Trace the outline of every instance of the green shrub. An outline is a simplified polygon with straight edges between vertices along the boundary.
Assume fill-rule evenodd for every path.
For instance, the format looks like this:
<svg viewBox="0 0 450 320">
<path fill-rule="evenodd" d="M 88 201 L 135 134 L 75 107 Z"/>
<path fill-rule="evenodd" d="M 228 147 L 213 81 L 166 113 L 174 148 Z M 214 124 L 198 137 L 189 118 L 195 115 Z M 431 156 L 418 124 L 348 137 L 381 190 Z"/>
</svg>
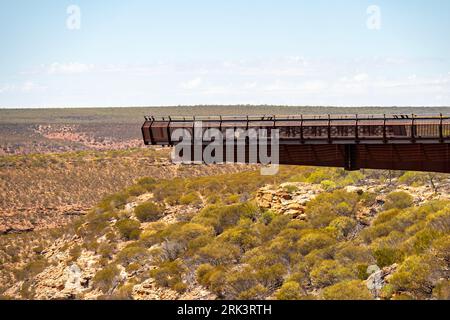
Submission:
<svg viewBox="0 0 450 320">
<path fill-rule="evenodd" d="M 152 188 L 150 187 L 157 183 L 157 182 L 154 178 L 148 177 L 143 177 L 145 178 L 141 178 L 137 181 L 137 185 L 138 184 L 144 187 L 148 190 Z"/>
<path fill-rule="evenodd" d="M 378 225 L 389 221 L 395 217 L 400 213 L 400 210 L 398 209 L 392 209 L 380 213 L 377 215 L 373 222 L 373 225 Z"/>
<path fill-rule="evenodd" d="M 351 279 L 354 277 L 354 273 L 349 269 L 340 265 L 337 261 L 331 260 L 325 260 L 313 268 L 310 274 L 311 278 L 313 284 L 320 287 L 324 287 L 329 286 L 341 281 Z"/>
<path fill-rule="evenodd" d="M 301 254 L 306 255 L 314 250 L 321 249 L 331 245 L 335 243 L 335 240 L 328 235 L 322 232 L 318 231 L 314 231 L 306 234 L 298 242 L 298 249 Z"/>
<path fill-rule="evenodd" d="M 410 239 L 408 241 L 411 245 L 414 252 L 414 253 L 419 254 L 429 249 L 433 241 L 441 236 L 441 233 L 437 231 L 431 230 L 428 228 L 426 228 L 419 231 Z"/>
<path fill-rule="evenodd" d="M 204 264 L 202 264 L 197 267 L 196 272 L 197 281 L 202 285 L 207 286 L 210 273 L 216 268 L 210 264 L 206 263 Z"/>
<path fill-rule="evenodd" d="M 16 271 L 15 270 L 15 275 L 18 280 L 23 280 L 31 278 L 40 273 L 49 265 L 49 263 L 46 259 L 42 258 L 39 258 L 39 259 L 29 262 L 22 268 Z"/>
<path fill-rule="evenodd" d="M 126 267 L 126 272 L 130 274 L 132 274 L 136 272 L 141 269 L 141 264 L 136 262 L 133 262 L 129 264 Z"/>
<path fill-rule="evenodd" d="M 329 300 L 372 300 L 373 298 L 364 281 L 356 280 L 349 280 L 347 281 L 341 282 L 334 285 L 328 287 L 324 289 L 323 294 L 324 299 Z"/>
<path fill-rule="evenodd" d="M 97 253 L 101 255 L 104 258 L 112 258 L 115 248 L 115 244 L 105 243 L 103 243 L 98 246 Z"/>
<path fill-rule="evenodd" d="M 450 207 L 447 207 L 427 216 L 426 222 L 427 224 L 427 229 L 443 234 L 449 234 L 450 232 Z"/>
<path fill-rule="evenodd" d="M 339 216 L 352 216 L 356 211 L 357 205 L 360 197 L 355 193 L 351 193 L 341 190 L 337 190 L 331 193 L 321 193 L 315 198 L 308 202 L 306 209 L 306 213 L 312 225 L 317 228 L 324 227 L 328 225 L 333 220 Z"/>
<path fill-rule="evenodd" d="M 356 184 L 361 181 L 365 179 L 365 175 L 360 171 L 352 171 L 348 172 L 345 172 L 345 177 L 341 180 L 339 181 L 339 185 L 342 186 L 346 186 L 354 184 Z"/>
<path fill-rule="evenodd" d="M 95 275 L 93 279 L 93 283 L 94 287 L 99 289 L 105 292 L 109 291 L 111 288 L 117 284 L 119 278 L 120 272 L 116 265 L 110 265 L 98 271 Z"/>
<path fill-rule="evenodd" d="M 137 206 L 134 210 L 135 215 L 138 220 L 142 222 L 150 222 L 159 220 L 163 215 L 164 211 L 162 207 L 152 202 L 148 201 L 141 204 Z"/>
<path fill-rule="evenodd" d="M 431 246 L 434 253 L 435 253 L 436 257 L 442 261 L 446 262 L 450 261 L 450 235 L 448 235 L 434 241 Z"/>
<path fill-rule="evenodd" d="M 320 184 L 322 188 L 326 191 L 332 191 L 337 188 L 337 187 L 336 183 L 330 180 L 322 180 Z"/>
<path fill-rule="evenodd" d="M 180 281 L 181 282 L 178 282 L 171 286 L 171 288 L 179 293 L 184 293 L 186 291 L 188 286 L 184 282 Z"/>
<path fill-rule="evenodd" d="M 232 194 L 226 197 L 224 202 L 229 205 L 232 204 L 240 203 L 241 201 L 241 195 L 237 194 Z"/>
<path fill-rule="evenodd" d="M 77 245 L 74 245 L 69 251 L 70 261 L 75 261 L 81 256 L 82 250 L 81 246 Z"/>
<path fill-rule="evenodd" d="M 168 237 L 170 239 L 178 242 L 182 242 L 186 243 L 196 239 L 203 236 L 212 236 L 214 233 L 212 227 L 206 226 L 196 223 L 186 223 L 182 224 L 172 232 Z"/>
<path fill-rule="evenodd" d="M 128 195 L 131 196 L 138 196 L 145 193 L 147 190 L 142 186 L 138 185 L 134 185 L 134 186 L 129 187 L 125 190 Z"/>
<path fill-rule="evenodd" d="M 134 240 L 139 238 L 140 234 L 140 225 L 139 221 L 134 220 L 130 219 L 123 219 L 116 222 L 115 226 L 118 230 L 122 237 L 126 239 L 127 240 Z"/>
<path fill-rule="evenodd" d="M 259 245 L 261 242 L 258 232 L 253 227 L 252 222 L 248 219 L 242 219 L 238 226 L 228 229 L 221 234 L 218 238 L 219 240 L 231 243 L 238 246 L 242 251 L 246 251 L 254 247 Z"/>
<path fill-rule="evenodd" d="M 215 194 L 211 194 L 213 195 L 209 195 L 206 200 L 207 204 L 216 204 L 220 203 L 222 199 L 219 195 Z"/>
<path fill-rule="evenodd" d="M 317 184 L 323 182 L 321 181 L 326 180 L 330 178 L 330 172 L 328 169 L 322 168 L 316 168 L 308 177 L 305 182 Z"/>
<path fill-rule="evenodd" d="M 187 205 L 197 205 L 202 203 L 201 199 L 200 198 L 196 192 L 191 192 L 184 195 L 180 198 L 180 204 Z"/>
<path fill-rule="evenodd" d="M 77 233 L 87 238 L 93 238 L 97 237 L 102 234 L 104 234 L 110 225 L 109 220 L 113 217 L 113 213 L 107 212 L 101 213 L 91 212 L 86 216 L 87 224 L 82 225 L 78 228 Z"/>
<path fill-rule="evenodd" d="M 366 246 L 358 244 L 351 243 L 347 243 L 343 246 L 340 246 L 335 255 L 336 260 L 340 262 L 345 265 L 352 264 L 374 264 L 375 260 L 372 255 L 371 250 Z"/>
<path fill-rule="evenodd" d="M 276 263 L 278 264 L 268 265 L 256 270 L 255 277 L 259 283 L 261 283 L 265 287 L 270 289 L 274 289 L 282 284 L 284 276 L 286 275 L 287 271 L 284 265 L 280 263 Z"/>
<path fill-rule="evenodd" d="M 377 265 L 381 268 L 392 265 L 393 264 L 397 262 L 401 261 L 403 255 L 402 254 L 398 249 L 393 248 L 383 247 L 384 248 L 379 248 L 375 250 L 373 254 L 376 260 Z"/>
<path fill-rule="evenodd" d="M 276 255 L 271 249 L 268 250 L 264 248 L 259 247 L 254 249 L 247 252 L 243 258 L 243 262 L 247 263 L 249 265 L 255 270 L 261 269 L 268 266 L 274 265 L 280 262 L 280 256 Z"/>
<path fill-rule="evenodd" d="M 298 187 L 294 185 L 285 185 L 282 189 L 288 193 L 294 193 L 298 191 Z"/>
<path fill-rule="evenodd" d="M 329 226 L 332 228 L 336 229 L 340 237 L 347 237 L 351 231 L 355 228 L 357 224 L 356 220 L 355 220 L 349 217 L 343 216 L 335 219 L 331 222 Z"/>
<path fill-rule="evenodd" d="M 197 268 L 196 273 L 197 279 L 200 284 L 206 287 L 213 292 L 219 296 L 223 296 L 225 290 L 226 280 L 226 273 L 225 269 L 221 266 L 217 266 L 215 267 L 209 264 L 202 264 Z"/>
<path fill-rule="evenodd" d="M 432 267 L 438 267 L 431 261 L 429 257 L 419 256 L 410 256 L 404 261 L 390 279 L 390 283 L 396 292 L 409 292 L 418 297 L 419 298 L 423 298 L 427 296 L 431 293 L 433 287 L 432 278 Z"/>
<path fill-rule="evenodd" d="M 171 289 L 179 288 L 179 283 L 182 282 L 182 276 L 185 269 L 181 260 L 176 260 L 172 261 L 169 261 L 161 263 L 158 268 L 151 271 L 151 275 L 159 286 L 163 286 L 173 288 Z"/>
<path fill-rule="evenodd" d="M 425 184 L 429 181 L 429 179 L 426 173 L 407 171 L 400 178 L 399 176 L 398 182 L 402 184 L 405 184 L 413 186 L 421 186 Z"/>
<path fill-rule="evenodd" d="M 259 212 L 257 207 L 252 204 L 248 203 L 241 204 L 237 204 L 225 206 L 213 205 L 209 206 L 205 208 L 197 215 L 191 221 L 208 226 L 212 226 L 215 230 L 217 234 L 221 233 L 227 228 L 236 225 L 241 217 L 256 218 Z"/>
<path fill-rule="evenodd" d="M 409 207 L 412 206 L 413 202 L 413 198 L 409 193 L 401 191 L 396 191 L 398 192 L 391 192 L 391 193 L 387 195 L 384 207 L 385 210 L 396 209 L 404 209 Z"/>
<path fill-rule="evenodd" d="M 277 300 L 299 300 L 303 292 L 302 288 L 301 288 L 300 284 L 294 281 L 288 281 L 283 284 L 281 288 L 277 291 L 276 296 Z"/>
<path fill-rule="evenodd" d="M 112 299 L 117 300 L 132 300 L 132 293 L 134 285 L 133 283 L 125 283 L 127 284 L 123 284 L 118 287 L 113 296 L 111 296 Z"/>
<path fill-rule="evenodd" d="M 226 276 L 226 281 L 228 294 L 233 298 L 237 298 L 242 293 L 249 290 L 258 284 L 257 280 L 254 273 L 250 268 L 246 267 L 238 271 L 237 270 L 228 272 Z"/>
<path fill-rule="evenodd" d="M 266 225 L 270 223 L 274 218 L 277 214 L 273 211 L 271 210 L 267 210 L 262 213 L 260 218 L 261 222 L 265 224 Z"/>
<path fill-rule="evenodd" d="M 446 279 L 443 279 L 438 282 L 435 286 L 433 290 L 432 295 L 435 299 L 442 300 L 450 300 L 450 280 Z"/>
<path fill-rule="evenodd" d="M 253 287 L 247 290 L 240 293 L 237 298 L 240 300 L 260 300 L 264 299 L 267 295 L 269 290 L 262 285 L 258 284 Z"/>
<path fill-rule="evenodd" d="M 241 252 L 238 246 L 229 243 L 217 241 L 215 241 L 199 249 L 198 254 L 201 261 L 207 262 L 214 265 L 224 264 L 236 262 L 240 256 Z"/>
<path fill-rule="evenodd" d="M 117 261 L 121 263 L 122 264 L 127 265 L 134 262 L 142 262 L 148 255 L 148 253 L 146 249 L 142 247 L 136 246 L 127 246 L 120 251 L 117 256 Z"/>
<path fill-rule="evenodd" d="M 368 264 L 358 264 L 356 265 L 357 275 L 358 279 L 363 280 L 368 280 L 366 279 L 370 276 L 369 275 L 367 271 L 369 266 Z"/>
<path fill-rule="evenodd" d="M 117 208 L 122 207 L 127 203 L 128 195 L 127 193 L 117 193 L 106 197 L 102 200 L 98 206 L 98 207 L 104 211 L 112 210 Z"/>
</svg>

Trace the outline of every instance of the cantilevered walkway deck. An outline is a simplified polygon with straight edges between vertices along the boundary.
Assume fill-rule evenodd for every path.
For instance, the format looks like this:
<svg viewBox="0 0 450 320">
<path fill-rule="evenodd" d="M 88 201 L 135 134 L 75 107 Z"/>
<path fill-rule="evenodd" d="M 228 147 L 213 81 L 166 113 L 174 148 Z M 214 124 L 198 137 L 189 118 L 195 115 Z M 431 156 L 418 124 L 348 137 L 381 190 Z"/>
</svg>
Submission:
<svg viewBox="0 0 450 320">
<path fill-rule="evenodd" d="M 402 170 L 429 171 L 450 173 L 450 115 L 332 115 L 314 116 L 296 115 L 284 116 L 266 115 L 264 116 L 222 116 L 200 117 L 187 116 L 147 117 L 142 127 L 142 132 L 145 144 L 175 146 L 178 141 L 172 141 L 172 135 L 175 129 L 184 129 L 193 134 L 195 124 L 201 123 L 203 129 L 216 128 L 225 134 L 227 129 L 266 129 L 269 137 L 273 129 L 279 129 L 279 164 L 342 167 L 348 170 L 357 170 L 361 168 Z M 249 162 L 247 141 L 245 162 Z"/>
</svg>

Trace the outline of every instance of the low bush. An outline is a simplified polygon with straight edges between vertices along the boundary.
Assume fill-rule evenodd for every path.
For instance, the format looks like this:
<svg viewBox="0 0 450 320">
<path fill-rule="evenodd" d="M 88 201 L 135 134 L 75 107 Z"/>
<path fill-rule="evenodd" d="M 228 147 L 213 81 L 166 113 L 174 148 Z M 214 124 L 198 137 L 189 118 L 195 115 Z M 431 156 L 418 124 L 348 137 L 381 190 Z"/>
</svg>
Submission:
<svg viewBox="0 0 450 320">
<path fill-rule="evenodd" d="M 148 253 L 146 249 L 142 247 L 136 246 L 127 246 L 120 251 L 117 256 L 117 261 L 122 264 L 126 265 L 130 264 L 134 262 L 140 262 L 142 263 L 144 259 L 148 256 Z"/>
<path fill-rule="evenodd" d="M 344 238 L 348 236 L 351 231 L 356 227 L 357 223 L 353 218 L 352 218 L 344 216 L 334 219 L 329 225 L 329 226 L 337 231 L 338 235 L 340 238 Z"/>
<path fill-rule="evenodd" d="M 412 206 L 413 202 L 413 198 L 409 193 L 401 191 L 395 191 L 397 192 L 392 192 L 386 196 L 386 200 L 384 205 L 384 209 L 386 210 L 395 209 L 404 209 L 409 207 Z"/>
<path fill-rule="evenodd" d="M 191 192 L 184 195 L 180 198 L 180 204 L 187 205 L 197 205 L 202 203 L 202 201 L 199 196 L 196 192 Z"/>
<path fill-rule="evenodd" d="M 283 284 L 281 288 L 277 291 L 276 296 L 277 300 L 299 300 L 301 297 L 303 292 L 301 287 L 300 284 L 294 281 L 288 281 Z"/>
<path fill-rule="evenodd" d="M 164 211 L 162 207 L 150 201 L 143 203 L 139 205 L 134 209 L 134 213 L 137 219 L 141 222 L 151 222 L 159 220 L 163 215 Z"/>
<path fill-rule="evenodd" d="M 429 256 L 419 256 L 415 255 L 407 257 L 405 260 L 391 277 L 390 282 L 396 292 L 409 292 L 419 298 L 425 297 L 432 292 L 433 288 L 432 274 L 433 268 L 438 267 L 435 262 L 431 261 Z"/>
<path fill-rule="evenodd" d="M 231 263 L 236 262 L 239 258 L 241 252 L 238 246 L 228 243 L 219 241 L 215 241 L 203 247 L 198 250 L 198 254 L 199 260 L 203 262 L 207 262 L 213 265 L 217 265 Z"/>
<path fill-rule="evenodd" d="M 15 271 L 15 275 L 18 280 L 22 280 L 29 279 L 42 272 L 49 264 L 47 260 L 43 258 L 39 258 L 39 259 L 32 261 L 28 262 L 24 267 Z"/>
<path fill-rule="evenodd" d="M 93 279 L 93 283 L 94 287 L 106 292 L 108 291 L 115 286 L 118 282 L 120 272 L 116 265 L 111 264 L 100 270 L 96 273 Z"/>
<path fill-rule="evenodd" d="M 202 285 L 206 287 L 220 297 L 224 297 L 223 296 L 225 290 L 226 280 L 226 269 L 222 266 L 213 266 L 209 264 L 202 264 L 197 268 L 196 273 L 197 281 Z"/>
<path fill-rule="evenodd" d="M 324 299 L 329 300 L 372 300 L 373 298 L 364 281 L 357 280 L 347 280 L 328 287 L 324 289 L 323 294 Z"/>
<path fill-rule="evenodd" d="M 122 237 L 126 239 L 127 240 L 135 240 L 139 238 L 140 234 L 140 225 L 139 221 L 134 220 L 125 218 L 127 219 L 125 219 L 119 220 L 115 225 Z"/>
<path fill-rule="evenodd" d="M 174 290 L 178 288 L 178 291 L 181 287 L 183 273 L 185 269 L 181 260 L 176 260 L 174 261 L 170 261 L 164 262 L 158 266 L 158 268 L 151 271 L 151 275 L 155 280 L 158 285 L 172 288 Z"/>
<path fill-rule="evenodd" d="M 315 267 L 312 270 L 310 274 L 311 278 L 313 284 L 319 287 L 324 287 L 329 286 L 342 281 L 351 279 L 356 276 L 352 270 L 341 265 L 337 261 L 331 260 L 324 260 Z"/>
<path fill-rule="evenodd" d="M 373 254 L 376 260 L 377 265 L 381 268 L 392 265 L 393 264 L 397 262 L 401 261 L 402 257 L 403 257 L 402 252 L 395 248 L 383 247 L 385 248 L 379 248 L 375 250 L 374 250 Z"/>
<path fill-rule="evenodd" d="M 301 254 L 306 255 L 314 250 L 321 249 L 331 245 L 335 243 L 335 240 L 328 235 L 322 232 L 318 231 L 314 231 L 306 234 L 298 242 L 298 249 Z"/>
</svg>

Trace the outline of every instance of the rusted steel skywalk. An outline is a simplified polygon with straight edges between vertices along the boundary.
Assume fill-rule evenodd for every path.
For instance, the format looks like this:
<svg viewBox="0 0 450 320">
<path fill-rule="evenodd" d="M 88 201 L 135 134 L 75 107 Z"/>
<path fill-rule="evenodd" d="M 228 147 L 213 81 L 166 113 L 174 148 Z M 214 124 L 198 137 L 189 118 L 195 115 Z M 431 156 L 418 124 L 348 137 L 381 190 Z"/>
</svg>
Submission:
<svg viewBox="0 0 450 320">
<path fill-rule="evenodd" d="M 312 116 L 299 115 L 283 116 L 265 116 L 219 116 L 201 117 L 187 116 L 147 117 L 142 127 L 143 138 L 146 145 L 162 145 L 175 146 L 179 141 L 172 141 L 172 135 L 176 129 L 183 129 L 194 135 L 194 125 L 200 123 L 203 131 L 213 128 L 225 133 L 227 129 L 266 129 L 270 140 L 272 130 L 279 129 L 279 164 L 342 167 L 348 170 L 357 170 L 361 168 L 403 170 L 429 171 L 450 173 L 450 116 L 444 115 L 338 115 Z M 244 162 L 250 162 L 247 154 Z M 248 142 L 244 152 L 248 153 Z"/>
</svg>

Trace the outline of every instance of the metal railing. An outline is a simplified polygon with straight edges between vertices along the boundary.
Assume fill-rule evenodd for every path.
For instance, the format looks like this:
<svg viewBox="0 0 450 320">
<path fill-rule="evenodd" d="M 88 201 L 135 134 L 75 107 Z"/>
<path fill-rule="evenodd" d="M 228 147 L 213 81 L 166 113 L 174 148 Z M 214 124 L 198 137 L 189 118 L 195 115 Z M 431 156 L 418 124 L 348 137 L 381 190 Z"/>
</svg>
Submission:
<svg viewBox="0 0 450 320">
<path fill-rule="evenodd" d="M 244 116 L 240 115 L 206 116 L 146 116 L 147 129 L 143 129 L 144 141 L 147 143 L 156 144 L 160 143 L 171 144 L 170 138 L 171 130 L 179 127 L 186 128 L 194 127 L 194 123 L 198 121 L 204 122 L 207 127 L 215 127 L 221 130 L 225 128 L 263 128 L 271 130 L 275 128 L 280 130 L 280 139 L 295 141 L 302 143 L 313 140 L 327 140 L 329 144 L 336 140 L 359 142 L 365 140 L 380 140 L 384 143 L 393 140 L 406 140 L 412 142 L 419 140 L 437 140 L 441 142 L 450 139 L 450 116 L 438 115 L 357 115 L 344 115 L 329 114 L 325 115 L 252 115 Z M 151 127 L 158 127 L 158 131 L 164 127 L 163 131 L 156 136 Z M 144 134 L 148 130 L 148 135 Z"/>
</svg>

